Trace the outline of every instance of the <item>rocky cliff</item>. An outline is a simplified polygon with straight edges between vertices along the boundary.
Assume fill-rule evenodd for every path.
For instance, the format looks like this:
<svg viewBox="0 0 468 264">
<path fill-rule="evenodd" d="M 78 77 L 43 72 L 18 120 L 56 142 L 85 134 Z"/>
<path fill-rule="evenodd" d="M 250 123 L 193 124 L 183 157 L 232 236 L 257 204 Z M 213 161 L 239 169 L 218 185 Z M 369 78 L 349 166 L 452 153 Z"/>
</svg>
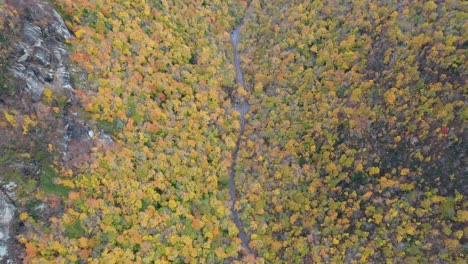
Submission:
<svg viewBox="0 0 468 264">
<path fill-rule="evenodd" d="M 71 173 L 79 168 L 79 164 L 85 160 L 92 144 L 90 139 L 94 134 L 79 117 L 79 103 L 75 99 L 66 44 L 72 37 L 58 12 L 46 0 L 0 0 L 0 83 L 0 180 L 1 184 L 0 201 L 0 258 L 4 262 L 14 263 L 21 262 L 21 245 L 15 241 L 23 228 L 18 218 L 22 212 L 43 217 L 61 213 L 58 208 L 51 209 L 48 205 L 28 196 L 28 191 L 36 192 L 40 188 L 49 188 L 51 196 L 58 197 L 60 187 L 55 185 L 54 177 L 65 171 Z M 17 199 L 16 192 L 24 192 Z"/>
</svg>

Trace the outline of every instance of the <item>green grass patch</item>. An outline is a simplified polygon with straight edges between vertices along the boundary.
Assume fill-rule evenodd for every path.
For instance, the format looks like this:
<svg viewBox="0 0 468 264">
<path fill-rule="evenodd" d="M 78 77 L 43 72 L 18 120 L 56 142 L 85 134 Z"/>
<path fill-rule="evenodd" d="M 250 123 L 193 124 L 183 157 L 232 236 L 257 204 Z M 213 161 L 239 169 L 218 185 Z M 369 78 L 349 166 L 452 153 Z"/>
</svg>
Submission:
<svg viewBox="0 0 468 264">
<path fill-rule="evenodd" d="M 40 177 L 40 186 L 42 190 L 47 193 L 60 195 L 63 196 L 67 196 L 71 189 L 62 185 L 57 184 L 53 181 L 60 176 L 57 173 L 52 167 L 48 166 L 44 166 L 43 170 Z"/>
<path fill-rule="evenodd" d="M 67 236 L 73 239 L 83 237 L 85 230 L 81 223 L 79 220 L 69 225 L 65 225 L 65 232 Z"/>
</svg>

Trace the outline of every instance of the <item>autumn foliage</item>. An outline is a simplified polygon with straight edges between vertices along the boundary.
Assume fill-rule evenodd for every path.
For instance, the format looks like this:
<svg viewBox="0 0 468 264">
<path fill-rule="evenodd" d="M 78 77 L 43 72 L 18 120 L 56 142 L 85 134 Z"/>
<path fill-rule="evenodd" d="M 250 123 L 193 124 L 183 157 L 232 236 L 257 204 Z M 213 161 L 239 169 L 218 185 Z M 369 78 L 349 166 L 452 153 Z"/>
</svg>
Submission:
<svg viewBox="0 0 468 264">
<path fill-rule="evenodd" d="M 57 0 L 57 4 L 70 18 L 66 23 L 77 37 L 71 42 L 72 61 L 86 74 L 86 80 L 76 84 L 83 108 L 92 126 L 112 136 L 112 143 L 102 140 L 81 174 L 68 176 L 60 182 L 72 190 L 64 200 L 65 213 L 42 222 L 24 218 L 29 231 L 21 239 L 26 248 L 27 261 L 38 262 L 49 260 L 90 262 L 149 263 L 153 261 L 185 263 L 218 263 L 249 260 L 252 256 L 242 257 L 242 245 L 229 208 L 228 173 L 241 122 L 230 101 L 237 85 L 229 33 L 245 15 L 239 47 L 246 82 L 253 92 L 245 92 L 251 106 L 236 168 L 237 207 L 250 239 L 250 247 L 258 254 L 258 263 L 463 263 L 467 256 L 468 212 L 464 179 L 466 152 L 466 41 L 464 4 L 459 1 L 252 1 L 248 9 L 246 1 L 156 1 L 101 0 L 87 1 Z M 12 125 L 11 114 L 5 112 L 1 118 Z"/>
</svg>

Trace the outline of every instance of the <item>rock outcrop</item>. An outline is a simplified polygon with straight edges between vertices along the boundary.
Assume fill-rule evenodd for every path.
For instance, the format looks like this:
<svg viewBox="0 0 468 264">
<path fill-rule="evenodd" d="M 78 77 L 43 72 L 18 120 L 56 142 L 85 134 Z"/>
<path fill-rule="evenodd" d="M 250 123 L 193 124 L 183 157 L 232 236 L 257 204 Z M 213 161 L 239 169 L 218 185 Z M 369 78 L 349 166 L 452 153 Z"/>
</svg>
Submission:
<svg viewBox="0 0 468 264">
<path fill-rule="evenodd" d="M 21 20 L 22 28 L 21 37 L 21 41 L 15 45 L 15 52 L 16 62 L 12 65 L 11 69 L 17 78 L 22 81 L 22 86 L 31 93 L 33 103 L 39 101 L 45 87 L 55 87 L 63 89 L 72 89 L 68 65 L 68 53 L 65 48 L 64 42 L 72 37 L 59 14 L 52 8 L 48 2 L 35 0 L 25 0 L 16 2 L 17 8 L 26 10 L 24 16 Z"/>
<path fill-rule="evenodd" d="M 5 260 L 9 260 L 10 258 L 8 255 L 8 245 L 10 237 L 10 226 L 14 219 L 15 211 L 16 207 L 13 205 L 13 201 L 11 197 L 15 195 L 13 192 L 17 184 L 11 182 L 2 186 L 2 191 L 0 194 L 0 260 L 4 261 Z"/>
<path fill-rule="evenodd" d="M 13 92 L 8 93 L 0 92 L 0 115 L 7 113 L 15 113 L 15 119 L 19 116 L 33 118 L 40 129 L 32 129 L 39 132 L 27 132 L 21 126 L 21 120 L 19 126 L 0 126 L 0 155 L 7 153 L 21 153 L 25 148 L 29 150 L 30 157 L 27 162 L 39 163 L 31 149 L 42 148 L 44 153 L 48 152 L 47 147 L 50 143 L 56 151 L 57 157 L 50 158 L 65 168 L 75 170 L 84 162 L 93 144 L 91 138 L 93 133 L 79 115 L 80 105 L 74 98 L 73 86 L 70 74 L 69 56 L 65 43 L 73 37 L 58 12 L 45 0 L 0 0 L 0 5 L 16 16 L 5 15 L 0 11 L 1 20 L 7 27 L 0 27 L 3 44 L 3 62 L 0 81 L 4 81 L 3 86 Z M 18 214 L 28 208 L 16 207 L 14 199 L 14 191 L 9 180 L 4 182 L 7 172 L 2 171 L 4 164 L 0 164 L 0 263 L 21 263 L 20 245 L 14 239 L 19 231 Z M 60 103 L 54 102 L 44 105 L 44 93 L 46 89 L 52 92 L 55 98 L 60 98 Z M 39 180 L 41 163 L 35 173 L 19 170 L 25 179 L 32 179 Z M 9 162 L 14 163 L 13 167 L 25 162 L 11 158 Z M 59 114 L 53 112 L 54 107 Z M 6 46 L 9 52 L 4 52 Z M 24 148 L 21 152 L 18 148 Z"/>
</svg>

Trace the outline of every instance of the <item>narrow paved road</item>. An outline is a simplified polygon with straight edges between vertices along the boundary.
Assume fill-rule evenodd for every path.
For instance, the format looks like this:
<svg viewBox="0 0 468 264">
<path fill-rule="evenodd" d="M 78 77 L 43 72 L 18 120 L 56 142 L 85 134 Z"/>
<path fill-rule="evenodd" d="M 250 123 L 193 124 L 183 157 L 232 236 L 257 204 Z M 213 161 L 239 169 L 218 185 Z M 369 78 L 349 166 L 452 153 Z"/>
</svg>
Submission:
<svg viewBox="0 0 468 264">
<path fill-rule="evenodd" d="M 231 41 L 233 45 L 234 53 L 234 63 L 236 70 L 237 78 L 239 85 L 241 85 L 245 90 L 246 88 L 245 81 L 243 75 L 243 73 L 241 67 L 241 63 L 240 56 L 238 52 L 238 46 L 240 39 L 240 30 L 243 23 L 243 21 L 241 21 L 239 25 L 234 28 L 231 33 Z"/>
<path fill-rule="evenodd" d="M 245 97 L 240 98 L 234 99 L 234 104 L 235 110 L 239 112 L 241 121 L 241 126 L 233 155 L 229 178 L 229 189 L 231 201 L 231 213 L 234 221 L 239 231 L 239 236 L 242 242 L 244 249 L 250 254 L 256 255 L 249 245 L 250 238 L 246 233 L 238 212 L 235 208 L 236 200 L 237 202 L 235 179 L 235 168 L 237 164 L 237 160 L 240 144 L 245 130 L 246 120 L 245 116 L 251 108 Z M 243 23 L 243 19 L 231 32 L 231 40 L 234 52 L 234 64 L 236 69 L 237 81 L 240 87 L 249 92 L 251 90 L 246 87 L 241 66 L 240 56 L 238 50 L 238 46 L 240 39 L 240 30 Z"/>
</svg>

